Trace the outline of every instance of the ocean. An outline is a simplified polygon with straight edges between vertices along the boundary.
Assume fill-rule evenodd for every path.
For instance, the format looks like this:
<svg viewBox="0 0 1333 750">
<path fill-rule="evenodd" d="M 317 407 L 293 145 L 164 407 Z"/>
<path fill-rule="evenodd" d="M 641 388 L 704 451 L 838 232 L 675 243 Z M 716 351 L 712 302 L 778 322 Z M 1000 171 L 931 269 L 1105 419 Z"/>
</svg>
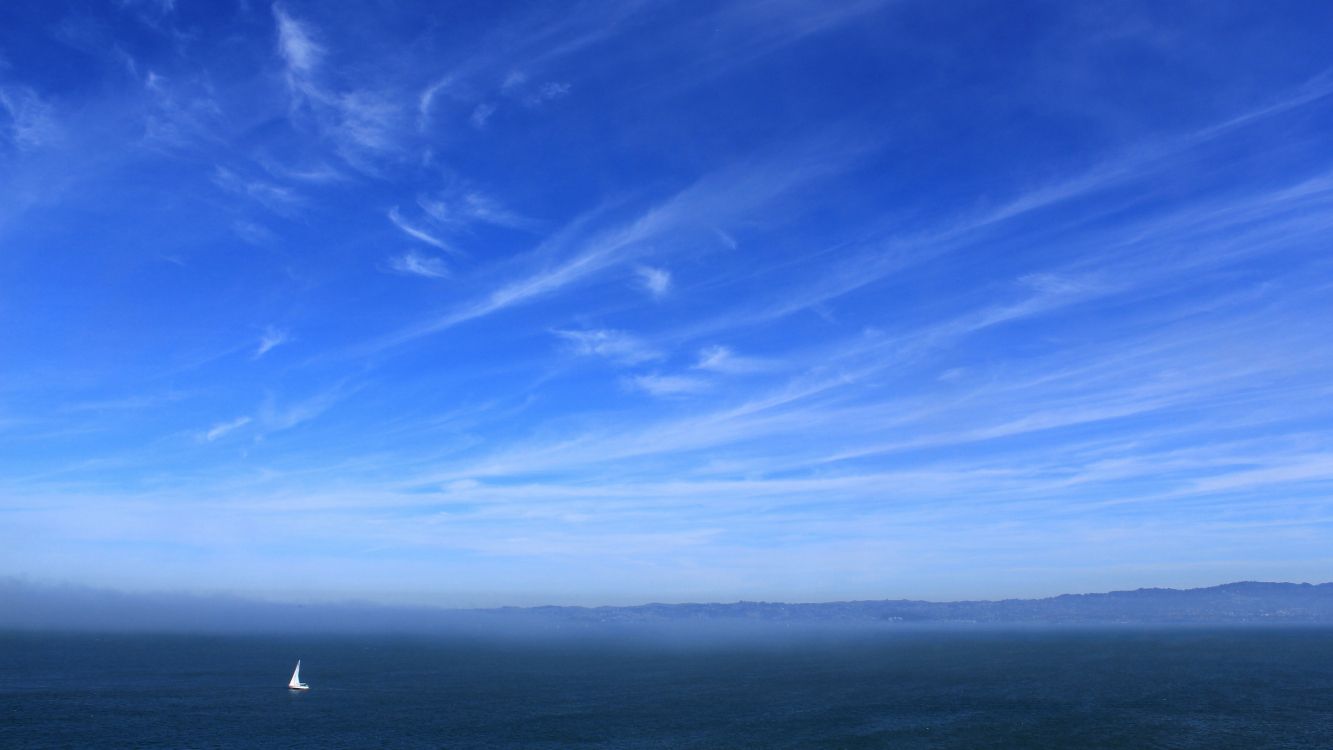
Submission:
<svg viewBox="0 0 1333 750">
<path fill-rule="evenodd" d="M 681 633 L 572 637 L 234 636 L 39 634 L 0 634 L 0 746 L 7 748 L 889 748 L 1333 748 L 1333 629 L 1115 630 L 760 632 L 752 638 L 729 632 L 715 639 Z M 285 686 L 298 657 L 310 692 L 289 692 Z"/>
</svg>

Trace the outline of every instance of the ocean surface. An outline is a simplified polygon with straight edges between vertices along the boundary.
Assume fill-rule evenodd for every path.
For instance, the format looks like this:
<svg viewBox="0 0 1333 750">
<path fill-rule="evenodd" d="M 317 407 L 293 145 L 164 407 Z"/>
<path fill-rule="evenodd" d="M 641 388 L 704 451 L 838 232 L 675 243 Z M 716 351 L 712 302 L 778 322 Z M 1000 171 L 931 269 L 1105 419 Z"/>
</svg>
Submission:
<svg viewBox="0 0 1333 750">
<path fill-rule="evenodd" d="M 1333 629 L 1132 630 L 949 632 L 900 631 L 702 636 L 675 634 L 573 638 L 196 636 L 1 634 L 0 639 L 0 748 L 1059 748 L 1333 748 Z M 298 657 L 310 691 L 298 694 L 284 688 Z"/>
</svg>

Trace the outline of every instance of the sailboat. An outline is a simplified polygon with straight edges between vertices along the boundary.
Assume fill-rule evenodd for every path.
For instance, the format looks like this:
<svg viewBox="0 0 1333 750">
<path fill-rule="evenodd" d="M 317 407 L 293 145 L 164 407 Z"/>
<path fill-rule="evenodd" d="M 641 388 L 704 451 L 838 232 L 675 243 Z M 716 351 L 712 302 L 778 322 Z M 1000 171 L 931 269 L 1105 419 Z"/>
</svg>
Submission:
<svg viewBox="0 0 1333 750">
<path fill-rule="evenodd" d="M 309 686 L 305 683 L 301 682 L 299 674 L 300 670 L 300 660 L 298 660 L 290 681 L 287 687 L 292 690 L 308 690 Z"/>
</svg>

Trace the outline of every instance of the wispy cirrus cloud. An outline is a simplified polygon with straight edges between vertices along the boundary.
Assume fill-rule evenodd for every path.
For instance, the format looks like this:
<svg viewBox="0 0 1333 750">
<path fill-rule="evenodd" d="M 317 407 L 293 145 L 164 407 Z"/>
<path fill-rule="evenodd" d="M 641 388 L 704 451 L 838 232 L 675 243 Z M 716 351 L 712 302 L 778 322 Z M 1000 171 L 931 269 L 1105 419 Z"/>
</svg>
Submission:
<svg viewBox="0 0 1333 750">
<path fill-rule="evenodd" d="M 283 402 L 272 396 L 265 399 L 258 412 L 257 418 L 260 429 L 265 433 L 276 432 L 291 429 L 318 418 L 349 395 L 355 390 L 339 383 L 302 400 Z"/>
<path fill-rule="evenodd" d="M 1185 233 L 1217 230 L 1226 225 L 1253 235 L 1274 231 L 1267 220 L 1282 220 L 1280 231 L 1293 238 L 1319 228 L 1307 220 L 1293 221 L 1290 212 L 1303 205 L 1309 211 L 1326 196 L 1327 173 L 1300 180 L 1298 184 L 1273 187 L 1227 198 L 1185 201 L 1162 216 L 1142 218 L 1081 235 L 1080 222 L 1091 222 L 1105 211 L 1124 210 L 1124 200 L 1141 200 L 1155 188 L 1146 183 L 1170 168 L 1185 169 L 1205 158 L 1198 149 L 1276 115 L 1323 100 L 1333 93 L 1333 84 L 1319 83 L 1273 103 L 1214 124 L 1127 150 L 1115 159 L 1086 168 L 1072 176 L 1022 192 L 989 208 L 955 217 L 939 226 L 904 234 L 878 231 L 832 259 L 812 252 L 809 262 L 816 270 L 778 298 L 733 311 L 689 330 L 688 337 L 704 337 L 726 330 L 765 324 L 854 294 L 894 276 L 948 256 L 972 250 L 1012 231 L 1015 223 L 1059 211 L 1093 196 L 1119 194 L 1140 183 L 1144 186 L 1127 198 L 1106 201 L 1104 209 L 1081 213 L 1066 230 L 1080 242 L 1126 247 L 1136 259 L 1095 279 L 1087 274 L 1088 260 L 1076 260 L 1060 271 L 1035 272 L 1023 282 L 1044 292 L 1048 301 L 1078 293 L 1102 294 L 1125 290 L 1124 278 L 1168 277 L 1182 263 L 1218 264 L 1235 261 L 1235 254 L 1216 252 L 1194 254 L 1189 262 L 1179 258 L 1167 268 L 1149 266 L 1147 273 L 1130 273 L 1128 265 L 1186 240 Z M 1230 243 L 1242 254 L 1257 252 L 1272 242 L 1247 239 Z"/>
<path fill-rule="evenodd" d="M 247 178 L 225 167 L 219 166 L 214 169 L 212 181 L 219 188 L 254 201 L 273 213 L 286 217 L 292 217 L 305 203 L 304 197 L 292 188 L 259 178 Z"/>
<path fill-rule="evenodd" d="M 445 76 L 434 81 L 421 91 L 418 97 L 418 130 L 425 130 L 429 125 L 432 112 L 435 106 L 436 99 L 454 83 L 454 79 L 450 76 Z"/>
<path fill-rule="evenodd" d="M 528 265 L 540 264 L 537 271 L 522 272 L 501 283 L 484 296 L 448 314 L 373 342 L 368 349 L 376 351 L 402 344 L 511 307 L 548 296 L 611 267 L 635 261 L 651 240 L 669 236 L 676 240 L 695 232 L 711 233 L 721 220 L 741 216 L 842 168 L 848 159 L 864 147 L 841 144 L 835 148 L 822 141 L 797 145 L 782 158 L 771 158 L 719 170 L 629 221 L 593 229 L 598 213 L 574 221 L 551 236 L 524 259 Z"/>
<path fill-rule="evenodd" d="M 243 428 L 250 427 L 259 441 L 269 434 L 292 429 L 319 417 L 356 391 L 356 387 L 340 382 L 303 399 L 293 400 L 281 400 L 273 394 L 267 395 L 253 415 L 245 415 L 213 425 L 199 437 L 203 442 L 214 442 Z"/>
<path fill-rule="evenodd" d="M 483 102 L 474 107 L 469 117 L 469 121 L 474 129 L 480 130 L 484 129 L 496 111 L 496 106 L 488 102 Z"/>
<path fill-rule="evenodd" d="M 446 263 L 442 259 L 413 251 L 409 251 L 389 259 L 389 269 L 397 273 L 435 279 L 449 278 L 450 273 Z"/>
<path fill-rule="evenodd" d="M 20 150 L 32 150 L 54 142 L 59 138 L 62 130 L 54 106 L 32 89 L 25 86 L 0 84 L 0 135 L 6 136 L 12 146 Z"/>
<path fill-rule="evenodd" d="M 295 77 L 291 84 L 297 88 L 303 88 L 309 85 L 304 78 L 313 74 L 322 62 L 326 53 L 324 47 L 316 41 L 313 31 L 304 23 L 296 19 L 286 11 L 285 7 L 280 3 L 273 6 L 274 19 L 277 25 L 279 50 L 287 66 L 289 76 Z"/>
<path fill-rule="evenodd" d="M 215 143 L 223 138 L 224 113 L 210 82 L 206 79 L 174 80 L 149 69 L 143 78 L 144 93 L 148 109 L 145 117 L 143 143 L 148 146 L 172 150 L 182 150 L 196 147 L 200 144 Z"/>
<path fill-rule="evenodd" d="M 670 291 L 672 283 L 671 273 L 666 269 L 643 265 L 636 268 L 635 272 L 638 283 L 654 297 L 660 298 L 664 296 Z"/>
<path fill-rule="evenodd" d="M 573 87 L 567 83 L 550 81 L 535 85 L 531 83 L 527 75 L 516 72 L 507 75 L 500 88 L 502 94 L 529 107 L 538 107 L 546 103 L 567 96 Z"/>
<path fill-rule="evenodd" d="M 625 2 L 595 2 L 556 13 L 540 8 L 516 15 L 502 27 L 479 39 L 474 49 L 458 65 L 418 90 L 418 126 L 424 130 L 440 100 L 439 95 L 448 91 L 474 129 L 483 130 L 503 101 L 514 102 L 530 110 L 566 96 L 573 90 L 574 84 L 566 80 L 549 80 L 543 72 L 556 62 L 574 57 L 599 44 L 614 38 L 616 34 L 640 20 L 643 12 L 656 6 L 655 0 L 632 0 Z"/>
<path fill-rule="evenodd" d="M 271 244 L 276 241 L 277 235 L 267 227 L 262 224 L 246 219 L 236 219 L 230 226 L 231 231 L 246 242 L 260 246 Z M 174 261 L 179 265 L 180 261 Z"/>
<path fill-rule="evenodd" d="M 760 373 L 773 369 L 775 363 L 761 358 L 738 355 L 731 347 L 720 345 L 710 345 L 699 350 L 694 369 L 733 375 Z"/>
<path fill-rule="evenodd" d="M 418 204 L 434 221 L 455 231 L 464 230 L 474 224 L 483 224 L 517 230 L 534 231 L 541 228 L 541 223 L 507 208 L 499 200 L 476 189 L 452 189 L 429 195 L 418 196 Z"/>
<path fill-rule="evenodd" d="M 389 209 L 387 215 L 390 221 L 401 231 L 408 236 L 414 239 L 443 251 L 454 254 L 460 254 L 460 252 L 442 239 L 428 232 L 424 229 L 406 219 L 402 214 L 399 208 L 396 206 Z"/>
<path fill-rule="evenodd" d="M 169 14 L 174 12 L 176 8 L 176 0 L 119 0 L 119 4 L 123 7 L 130 8 L 138 8 L 145 9 L 158 14 Z"/>
<path fill-rule="evenodd" d="M 271 350 L 289 341 L 291 336 L 288 331 L 271 326 L 267 326 L 260 338 L 253 355 L 254 360 L 262 357 Z"/>
<path fill-rule="evenodd" d="M 579 355 L 601 357 L 623 364 L 632 365 L 654 360 L 661 359 L 663 355 L 641 340 L 623 331 L 600 329 L 591 330 L 556 330 L 552 332 L 569 345 L 570 350 Z"/>
<path fill-rule="evenodd" d="M 253 422 L 253 418 L 249 416 L 242 416 L 232 420 L 216 424 L 210 428 L 202 435 L 202 439 L 207 442 L 212 442 L 224 436 L 248 425 Z"/>
<path fill-rule="evenodd" d="M 701 393 L 709 389 L 710 385 L 708 381 L 704 379 L 687 375 L 650 373 L 643 375 L 633 376 L 626 381 L 632 388 L 657 397 L 678 397 Z"/>
<path fill-rule="evenodd" d="M 399 130 L 402 113 L 400 105 L 380 92 L 369 90 L 353 90 L 339 93 L 330 101 L 339 116 L 336 125 L 338 134 L 347 146 L 344 153 L 349 149 L 376 154 L 391 154 L 398 149 Z"/>
<path fill-rule="evenodd" d="M 311 24 L 290 14 L 282 4 L 274 4 L 273 11 L 277 32 L 277 51 L 284 62 L 286 81 L 293 100 L 292 116 L 299 121 L 308 116 L 316 129 L 332 139 L 342 160 L 354 168 L 365 172 L 376 173 L 379 159 L 398 157 L 400 148 L 399 135 L 403 128 L 404 111 L 400 102 L 373 86 L 334 86 L 327 80 L 323 70 L 328 51 Z"/>
</svg>

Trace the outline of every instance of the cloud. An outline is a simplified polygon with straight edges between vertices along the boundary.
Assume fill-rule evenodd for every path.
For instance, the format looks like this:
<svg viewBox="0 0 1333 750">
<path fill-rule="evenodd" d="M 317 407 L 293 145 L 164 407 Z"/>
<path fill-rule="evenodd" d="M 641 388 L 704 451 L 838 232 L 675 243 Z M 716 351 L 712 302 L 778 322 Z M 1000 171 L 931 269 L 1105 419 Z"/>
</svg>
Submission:
<svg viewBox="0 0 1333 750">
<path fill-rule="evenodd" d="M 535 229 L 538 222 L 507 209 L 491 197 L 476 191 L 468 191 L 462 198 L 462 202 L 465 208 L 466 215 L 475 221 L 513 229 Z"/>
<path fill-rule="evenodd" d="M 178 83 L 150 69 L 144 79 L 144 88 L 149 110 L 145 119 L 144 142 L 149 145 L 180 149 L 217 141 L 224 119 L 222 110 L 207 80 L 188 80 Z"/>
<path fill-rule="evenodd" d="M 535 270 L 512 276 L 481 297 L 451 312 L 348 351 L 352 354 L 364 354 L 399 345 L 511 307 L 545 297 L 615 265 L 635 261 L 651 240 L 669 236 L 676 242 L 694 232 L 709 234 L 719 221 L 743 216 L 764 206 L 804 184 L 839 170 L 857 150 L 841 145 L 831 151 L 822 143 L 800 145 L 795 154 L 784 152 L 785 158 L 775 158 L 726 168 L 709 175 L 629 221 L 598 229 L 599 210 L 571 222 L 515 265 L 537 266 Z"/>
<path fill-rule="evenodd" d="M 285 343 L 289 340 L 289 335 L 287 331 L 268 326 L 261 337 L 253 356 L 254 359 L 258 359 L 274 348 Z"/>
<path fill-rule="evenodd" d="M 758 373 L 773 369 L 774 363 L 763 359 L 739 356 L 729 347 L 721 345 L 711 345 L 699 350 L 694 369 L 703 370 L 723 374 L 731 374 L 736 375 Z"/>
<path fill-rule="evenodd" d="M 57 139 L 61 131 L 52 106 L 31 89 L 23 86 L 0 86 L 0 134 L 6 134 L 14 147 L 21 151 L 31 150 L 49 144 Z"/>
<path fill-rule="evenodd" d="M 810 3 L 797 0 L 775 0 L 759 5 L 743 2 L 718 4 L 716 11 L 702 19 L 710 31 L 708 37 L 714 40 L 711 50 L 703 51 L 698 55 L 699 69 L 712 76 L 726 70 L 748 64 L 813 35 L 828 31 L 880 10 L 890 4 L 890 0 L 852 0 L 836 3 Z"/>
<path fill-rule="evenodd" d="M 278 28 L 278 38 L 280 54 L 287 64 L 289 72 L 294 75 L 307 76 L 314 72 L 321 62 L 325 54 L 324 48 L 317 43 L 307 25 L 291 17 L 280 4 L 274 4 L 273 12 Z"/>
<path fill-rule="evenodd" d="M 212 442 L 235 430 L 244 427 L 252 422 L 253 418 L 249 416 L 243 416 L 230 421 L 217 424 L 212 427 L 203 435 L 203 439 L 208 442 Z"/>
<path fill-rule="evenodd" d="M 1213 405 L 1224 404 L 1233 412 L 1245 412 L 1273 397 L 1302 400 L 1315 398 L 1308 388 L 1326 357 L 1303 341 L 1316 333 L 1298 327 L 1274 337 L 1274 324 L 1291 311 L 1307 310 L 1310 297 L 1282 299 L 1282 308 L 1258 307 L 1253 299 L 1239 298 L 1203 317 L 1186 317 L 1177 325 L 1139 339 L 1132 334 L 1051 348 L 1043 358 L 1022 357 L 1002 369 L 987 368 L 968 378 L 963 389 L 906 400 L 881 385 L 924 368 L 927 372 L 964 338 L 986 332 L 996 319 L 992 305 L 984 304 L 901 337 L 852 338 L 848 351 L 816 346 L 791 367 L 803 373 L 765 395 L 678 421 L 646 425 L 634 432 L 613 424 L 602 434 L 587 434 L 545 445 L 524 445 L 513 454 L 459 467 L 459 476 L 502 476 L 544 470 L 577 472 L 612 461 L 623 467 L 631 456 L 647 456 L 687 467 L 691 453 L 710 446 L 715 457 L 728 455 L 723 446 L 741 446 L 753 441 L 770 441 L 771 453 L 751 462 L 756 471 L 795 469 L 821 445 L 842 444 L 844 449 L 829 451 L 824 461 L 863 461 L 867 458 L 967 446 L 969 451 L 1020 450 L 1029 443 L 1036 456 L 1049 449 L 1046 434 L 1074 434 L 1083 425 L 1100 425 L 1108 440 L 1143 439 L 1144 428 L 1161 423 L 1156 414 L 1172 413 L 1172 429 L 1211 429 L 1209 422 L 1181 416 L 1212 414 Z M 627 387 L 662 393 L 698 391 L 703 383 L 673 382 L 655 374 Z M 713 366 L 725 363 L 730 352 L 702 351 L 701 362 Z M 1049 308 L 1019 304 L 1028 316 L 1043 314 Z M 804 435 L 799 448 L 778 439 L 785 435 Z M 1255 357 L 1255 345 L 1266 353 Z"/>
<path fill-rule="evenodd" d="M 340 383 L 307 399 L 290 404 L 284 407 L 279 407 L 275 398 L 271 395 L 264 400 L 255 416 L 242 416 L 232 420 L 216 424 L 206 431 L 200 438 L 206 442 L 212 442 L 253 423 L 258 427 L 260 438 L 269 433 L 290 429 L 320 416 L 338 402 L 356 390 Z"/>
<path fill-rule="evenodd" d="M 480 130 L 485 128 L 489 120 L 496 110 L 496 107 L 490 103 L 481 103 L 476 106 L 470 116 L 469 120 L 473 127 Z"/>
<path fill-rule="evenodd" d="M 557 330 L 552 332 L 567 342 L 575 354 L 598 356 L 623 364 L 632 365 L 662 358 L 661 354 L 637 338 L 623 331 L 609 330 Z"/>
<path fill-rule="evenodd" d="M 267 397 L 258 412 L 259 424 L 265 434 L 290 429 L 312 420 L 322 415 L 336 404 L 356 391 L 358 387 L 349 387 L 344 381 L 325 389 L 308 398 L 280 407 L 276 398 L 272 396 Z"/>
<path fill-rule="evenodd" d="M 528 82 L 528 75 L 518 71 L 513 71 L 506 75 L 501 84 L 501 92 L 508 94 L 521 88 Z"/>
<path fill-rule="evenodd" d="M 401 214 L 399 208 L 395 206 L 388 211 L 388 217 L 393 224 L 410 237 L 444 251 L 455 254 L 461 254 L 460 252 L 441 239 L 414 225 L 406 220 Z"/>
<path fill-rule="evenodd" d="M 546 82 L 534 88 L 530 83 L 529 76 L 521 71 L 510 71 L 504 78 L 499 87 L 499 95 L 504 99 L 516 103 L 528 108 L 535 109 L 551 101 L 568 95 L 571 90 L 571 85 L 563 82 Z M 469 118 L 471 125 L 478 130 L 484 129 L 493 115 L 497 112 L 499 105 L 494 101 L 483 101 L 475 106 Z M 421 115 L 425 117 L 424 107 Z M 422 102 L 426 102 L 423 94 Z"/>
<path fill-rule="evenodd" d="M 672 284 L 672 277 L 669 270 L 647 266 L 638 266 L 635 271 L 639 284 L 653 296 L 659 298 L 667 294 Z"/>
<path fill-rule="evenodd" d="M 570 92 L 571 88 L 570 84 L 561 82 L 549 82 L 542 85 L 538 90 L 537 97 L 540 102 L 548 101 L 565 96 Z"/>
<path fill-rule="evenodd" d="M 298 165 L 291 165 L 265 158 L 259 158 L 258 161 L 269 174 L 282 179 L 316 185 L 330 185 L 347 182 L 348 176 L 319 158 L 314 159 Z"/>
<path fill-rule="evenodd" d="M 298 192 L 290 188 L 260 179 L 246 178 L 227 168 L 219 166 L 215 168 L 212 179 L 213 184 L 224 190 L 253 200 L 275 214 L 286 217 L 293 216 L 297 208 L 303 205 L 305 201 Z"/>
<path fill-rule="evenodd" d="M 429 278 L 447 278 L 450 274 L 445 262 L 441 259 L 421 254 L 414 251 L 408 251 L 402 255 L 392 258 L 389 262 L 390 269 L 398 273 L 419 276 Z"/>
<path fill-rule="evenodd" d="M 429 122 L 434 103 L 439 94 L 449 89 L 453 82 L 452 76 L 445 76 L 433 82 L 422 91 L 418 98 L 418 128 L 424 130 Z"/>
<path fill-rule="evenodd" d="M 174 13 L 176 0 L 118 0 L 122 8 L 128 8 L 133 7 L 142 8 L 160 15 Z"/>
<path fill-rule="evenodd" d="M 278 53 L 285 63 L 286 80 L 293 99 L 292 120 L 301 123 L 303 115 L 311 118 L 316 129 L 333 140 L 337 154 L 349 165 L 363 172 L 377 173 L 377 160 L 399 151 L 398 135 L 404 112 L 398 101 L 378 85 L 344 86 L 339 90 L 321 79 L 321 69 L 326 53 L 309 24 L 295 19 L 280 5 L 275 5 L 273 11 L 278 33 Z"/>
<path fill-rule="evenodd" d="M 707 390 L 710 386 L 709 382 L 700 378 L 678 375 L 645 374 L 633 377 L 628 380 L 631 387 L 654 396 L 665 397 L 683 396 L 697 394 Z"/>
<path fill-rule="evenodd" d="M 456 231 L 465 229 L 472 224 L 479 223 L 506 228 L 530 231 L 540 228 L 540 222 L 510 210 L 493 197 L 474 189 L 462 190 L 447 190 L 433 197 L 424 195 L 418 197 L 418 204 L 433 220 Z"/>
<path fill-rule="evenodd" d="M 266 245 L 271 244 L 277 240 L 277 236 L 269 229 L 252 221 L 241 219 L 231 222 L 230 228 L 241 239 L 253 245 Z"/>
<path fill-rule="evenodd" d="M 394 150 L 397 145 L 396 137 L 397 121 L 400 115 L 400 107 L 380 92 L 365 90 L 353 90 L 338 94 L 331 100 L 338 115 L 338 132 L 347 143 L 361 150 L 383 152 Z"/>
<path fill-rule="evenodd" d="M 1098 287 L 1088 279 L 1064 274 L 1049 272 L 1027 274 L 1019 278 L 1019 282 L 1023 285 L 1039 292 L 1052 296 L 1062 296 L 1066 295 L 1075 296 L 1096 291 Z"/>
<path fill-rule="evenodd" d="M 694 366 L 699 369 L 716 369 L 721 366 L 725 366 L 728 360 L 733 359 L 734 355 L 728 347 L 717 345 L 700 350 L 698 362 Z"/>
<path fill-rule="evenodd" d="M 546 82 L 534 89 L 528 86 L 528 77 L 520 73 L 511 73 L 505 80 L 501 87 L 501 94 L 518 101 L 525 106 L 535 108 L 548 102 L 568 95 L 571 90 L 571 85 L 563 82 Z"/>
<path fill-rule="evenodd" d="M 810 277 L 775 300 L 724 315 L 695 327 L 692 336 L 765 323 L 801 311 L 817 309 L 820 305 L 865 288 L 892 275 L 993 239 L 994 233 L 1010 230 L 1016 219 L 1030 219 L 1043 212 L 1068 209 L 1070 204 L 1140 184 L 1139 199 L 1153 188 L 1143 182 L 1170 169 L 1193 169 L 1200 147 L 1247 125 L 1333 95 L 1333 84 L 1326 82 L 1304 88 L 1299 94 L 1211 126 L 1117 153 L 1114 157 L 1068 177 L 1014 195 L 999 204 L 915 234 L 902 235 L 881 231 L 841 262 L 829 263 L 823 253 L 810 253 Z M 1162 219 L 1122 223 L 1118 235 L 1104 230 L 1094 241 L 1125 247 L 1150 246 L 1153 252 L 1133 255 L 1144 270 L 1132 276 L 1163 274 L 1164 265 L 1141 260 L 1154 254 L 1172 258 L 1171 243 L 1158 238 L 1170 231 L 1183 238 L 1186 232 L 1230 227 L 1233 232 L 1256 224 L 1259 218 L 1273 218 L 1304 203 L 1309 210 L 1328 189 L 1328 174 L 1283 189 L 1267 190 L 1209 207 L 1191 199 Z M 1062 296 L 1097 296 L 1114 291 L 1115 286 L 1085 273 L 1087 269 L 1054 269 L 1021 277 L 1022 284 L 1047 293 L 1047 302 Z M 1240 253 L 1273 246 L 1273 240 L 1234 243 Z M 1226 261 L 1226 256 L 1218 252 L 1193 256 L 1195 263 Z M 1105 205 L 1123 209 L 1122 202 L 1104 201 Z M 1287 229 L 1289 239 L 1304 228 Z M 1095 217 L 1105 215 L 1095 211 L 1084 215 Z"/>
</svg>

